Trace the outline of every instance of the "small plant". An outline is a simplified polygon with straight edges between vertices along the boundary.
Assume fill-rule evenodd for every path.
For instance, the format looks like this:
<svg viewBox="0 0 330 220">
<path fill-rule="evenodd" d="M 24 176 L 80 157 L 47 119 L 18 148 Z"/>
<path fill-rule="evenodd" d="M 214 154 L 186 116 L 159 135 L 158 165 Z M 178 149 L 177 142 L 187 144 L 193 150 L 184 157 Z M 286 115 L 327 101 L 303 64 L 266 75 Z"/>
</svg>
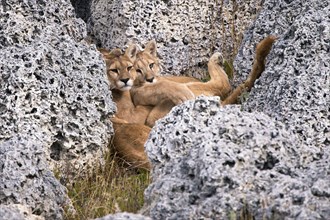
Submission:
<svg viewBox="0 0 330 220">
<path fill-rule="evenodd" d="M 242 93 L 240 97 L 239 98 L 239 103 L 241 103 L 241 104 L 247 101 L 249 97 L 249 92 L 245 89 Z"/>
<path fill-rule="evenodd" d="M 223 62 L 223 68 L 227 75 L 230 81 L 231 80 L 232 80 L 234 76 L 234 70 L 233 61 L 224 59 Z"/>
<path fill-rule="evenodd" d="M 142 207 L 144 200 L 144 191 L 150 182 L 149 176 L 149 172 L 144 170 L 138 170 L 133 168 L 129 168 L 126 164 L 114 155 L 108 155 L 106 159 L 106 163 L 104 167 L 97 167 L 92 170 L 89 175 L 76 181 L 68 186 L 68 194 L 76 211 L 75 213 L 67 212 L 65 218 L 69 220 L 82 219 L 90 219 L 104 216 L 105 215 L 121 211 L 136 212 Z"/>
</svg>

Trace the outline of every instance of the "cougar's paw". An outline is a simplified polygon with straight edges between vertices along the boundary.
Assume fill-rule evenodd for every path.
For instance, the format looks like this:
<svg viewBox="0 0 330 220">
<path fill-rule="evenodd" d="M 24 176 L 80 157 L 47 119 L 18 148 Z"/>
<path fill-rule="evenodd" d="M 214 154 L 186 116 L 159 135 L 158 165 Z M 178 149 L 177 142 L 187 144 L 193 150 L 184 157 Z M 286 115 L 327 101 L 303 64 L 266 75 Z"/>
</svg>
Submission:
<svg viewBox="0 0 330 220">
<path fill-rule="evenodd" d="M 209 61 L 210 62 L 217 63 L 215 64 L 222 65 L 223 63 L 223 57 L 221 53 L 217 52 L 215 52 L 211 57 Z"/>
</svg>

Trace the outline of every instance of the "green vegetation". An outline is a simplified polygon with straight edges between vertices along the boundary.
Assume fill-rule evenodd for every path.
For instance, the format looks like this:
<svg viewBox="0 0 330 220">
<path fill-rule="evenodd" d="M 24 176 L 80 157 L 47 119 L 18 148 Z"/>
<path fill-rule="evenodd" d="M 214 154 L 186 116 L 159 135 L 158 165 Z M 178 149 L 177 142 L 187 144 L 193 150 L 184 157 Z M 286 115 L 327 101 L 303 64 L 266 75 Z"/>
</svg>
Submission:
<svg viewBox="0 0 330 220">
<path fill-rule="evenodd" d="M 231 61 L 229 61 L 225 59 L 223 61 L 223 65 L 222 65 L 224 70 L 226 73 L 230 81 L 231 80 L 234 78 L 234 70 L 233 61 L 229 60 Z"/>
<path fill-rule="evenodd" d="M 142 207 L 144 200 L 144 191 L 150 182 L 149 176 L 149 172 L 128 167 L 126 164 L 114 155 L 109 155 L 106 159 L 106 163 L 104 167 L 98 167 L 91 171 L 91 174 L 82 179 L 77 180 L 69 186 L 67 186 L 68 190 L 68 194 L 77 213 L 66 212 L 66 219 L 70 220 L 83 219 L 90 219 L 104 216 L 108 214 L 114 213 L 119 211 L 136 212 Z"/>
<path fill-rule="evenodd" d="M 144 191 L 150 182 L 149 172 L 143 170 L 139 170 L 129 167 L 114 155 L 107 155 L 105 167 L 97 167 L 90 170 L 90 174 L 72 183 L 68 187 L 68 194 L 77 213 L 66 212 L 66 219 L 70 220 L 83 219 L 90 219 L 99 217 L 120 211 L 137 212 L 143 205 L 144 195 Z M 231 0 L 231 7 L 226 7 L 224 0 L 216 1 L 216 7 L 211 13 L 210 20 L 210 24 L 215 33 L 210 33 L 212 44 L 210 47 L 210 52 L 213 53 L 218 39 L 216 32 L 220 28 L 222 33 L 221 48 L 224 59 L 222 65 L 230 80 L 233 80 L 235 73 L 233 65 L 233 61 L 237 53 L 243 37 L 244 30 L 249 24 L 238 21 L 237 16 L 240 12 L 239 5 L 236 0 Z M 238 213 L 232 212 L 229 213 L 229 219 L 244 219 L 249 220 L 254 218 L 245 209 Z M 242 103 L 248 97 L 248 93 L 244 92 L 240 98 Z M 55 175 L 60 180 L 60 172 L 56 170 Z M 202 81 L 206 82 L 210 79 L 207 75 Z M 260 5 L 256 5 L 256 12 L 260 9 Z"/>
</svg>

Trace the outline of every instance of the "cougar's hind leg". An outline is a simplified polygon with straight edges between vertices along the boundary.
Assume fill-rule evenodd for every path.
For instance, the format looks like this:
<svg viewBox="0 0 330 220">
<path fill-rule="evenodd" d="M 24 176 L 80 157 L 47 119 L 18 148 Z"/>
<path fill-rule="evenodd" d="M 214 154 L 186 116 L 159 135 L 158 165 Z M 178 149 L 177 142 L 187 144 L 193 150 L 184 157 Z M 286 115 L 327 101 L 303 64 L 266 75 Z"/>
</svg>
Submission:
<svg viewBox="0 0 330 220">
<path fill-rule="evenodd" d="M 211 80 L 217 80 L 228 79 L 227 75 L 224 70 L 223 70 L 221 66 L 223 62 L 223 58 L 221 54 L 222 53 L 216 52 L 211 57 L 208 62 L 208 70 L 210 77 Z"/>
<path fill-rule="evenodd" d="M 223 99 L 229 94 L 231 90 L 231 86 L 227 75 L 223 68 L 221 66 L 223 62 L 223 57 L 220 52 L 215 52 L 211 57 L 208 63 L 208 70 L 210 77 L 210 83 L 213 85 L 214 89 L 219 91 L 220 92 L 214 95 L 218 95 Z"/>
<path fill-rule="evenodd" d="M 230 85 L 228 77 L 225 72 L 220 65 L 222 61 L 222 57 L 220 53 L 216 53 L 211 56 L 211 57 L 208 63 L 208 70 L 210 75 L 210 79 L 209 81 L 204 83 L 202 82 L 190 83 L 186 84 L 190 90 L 194 93 L 195 96 L 203 95 L 208 96 L 220 96 L 223 100 L 231 90 L 231 85 Z"/>
</svg>

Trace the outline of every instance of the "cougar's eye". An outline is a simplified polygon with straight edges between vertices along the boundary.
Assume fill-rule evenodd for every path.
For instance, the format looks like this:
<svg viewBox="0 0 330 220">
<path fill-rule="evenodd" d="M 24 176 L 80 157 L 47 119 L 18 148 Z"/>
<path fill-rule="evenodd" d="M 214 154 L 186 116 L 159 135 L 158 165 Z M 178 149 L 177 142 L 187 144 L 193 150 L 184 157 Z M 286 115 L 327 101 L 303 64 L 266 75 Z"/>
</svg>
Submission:
<svg viewBox="0 0 330 220">
<path fill-rule="evenodd" d="M 127 69 L 127 71 L 130 71 L 131 70 L 133 66 L 128 66 Z"/>
<path fill-rule="evenodd" d="M 119 73 L 118 69 L 110 69 L 110 71 L 115 73 L 118 74 Z"/>
<path fill-rule="evenodd" d="M 152 64 L 149 64 L 149 68 L 152 69 L 154 67 L 154 63 L 150 63 Z"/>
<path fill-rule="evenodd" d="M 136 72 L 140 74 L 142 74 L 142 70 L 141 69 L 137 69 Z"/>
</svg>

